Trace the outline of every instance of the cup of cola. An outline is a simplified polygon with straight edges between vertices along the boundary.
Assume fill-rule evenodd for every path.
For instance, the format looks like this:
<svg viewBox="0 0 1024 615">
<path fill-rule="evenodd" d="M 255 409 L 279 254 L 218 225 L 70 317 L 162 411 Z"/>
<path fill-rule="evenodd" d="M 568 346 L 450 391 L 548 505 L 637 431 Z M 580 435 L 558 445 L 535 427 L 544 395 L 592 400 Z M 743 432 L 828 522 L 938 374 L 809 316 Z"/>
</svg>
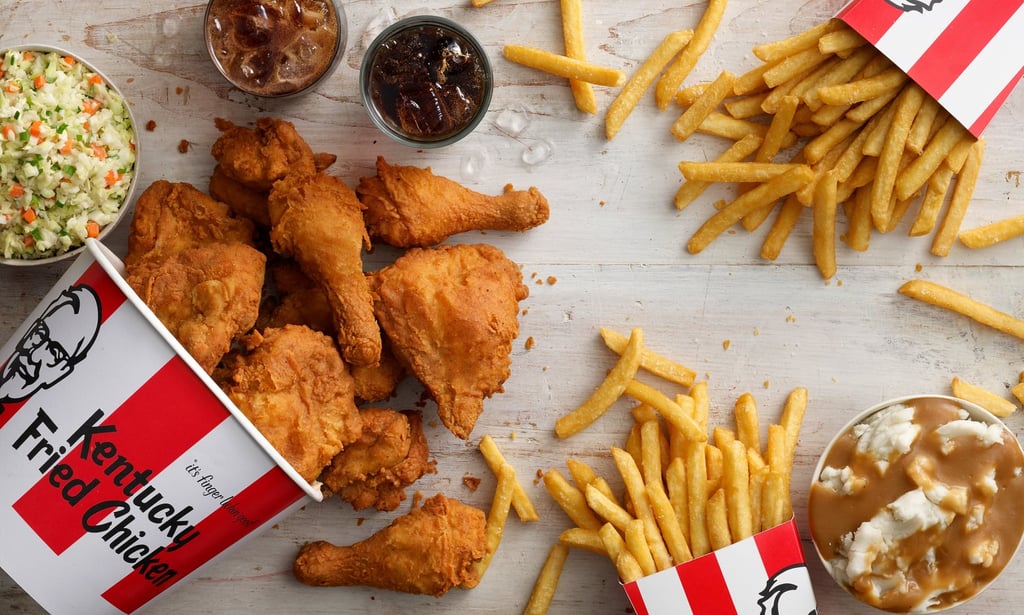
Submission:
<svg viewBox="0 0 1024 615">
<path fill-rule="evenodd" d="M 332 0 L 210 0 L 206 9 L 204 34 L 208 53 L 218 71 L 234 86 L 251 95 L 274 98 L 294 96 L 309 91 L 333 73 L 343 54 L 347 40 L 347 21 L 343 6 Z"/>
</svg>

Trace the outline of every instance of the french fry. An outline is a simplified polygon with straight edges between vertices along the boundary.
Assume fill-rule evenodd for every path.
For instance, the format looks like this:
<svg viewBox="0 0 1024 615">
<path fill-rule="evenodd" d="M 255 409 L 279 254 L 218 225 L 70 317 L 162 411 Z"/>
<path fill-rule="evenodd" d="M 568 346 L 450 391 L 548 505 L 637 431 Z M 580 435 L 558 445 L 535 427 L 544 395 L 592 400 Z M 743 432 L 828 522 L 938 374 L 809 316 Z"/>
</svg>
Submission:
<svg viewBox="0 0 1024 615">
<path fill-rule="evenodd" d="M 912 236 L 919 236 L 931 233 L 936 225 L 949 188 L 951 184 L 954 172 L 948 165 L 941 165 L 928 181 L 926 192 L 917 216 L 908 234 Z"/>
<path fill-rule="evenodd" d="M 652 374 L 669 381 L 685 386 L 691 386 L 696 375 L 693 370 L 677 362 L 656 353 L 643 346 L 640 359 L 640 367 Z M 629 341 L 627 337 L 605 327 L 600 327 L 599 332 L 606 346 L 618 354 L 622 355 Z"/>
<path fill-rule="evenodd" d="M 700 381 L 694 383 L 689 392 L 690 396 L 693 400 L 694 404 L 692 416 L 703 434 L 707 432 L 710 407 L 710 401 L 708 393 L 706 381 Z"/>
<path fill-rule="evenodd" d="M 867 45 L 867 41 L 859 34 L 851 29 L 843 29 L 823 34 L 818 41 L 818 49 L 823 53 L 839 53 L 850 50 L 859 48 Z"/>
<path fill-rule="evenodd" d="M 972 147 L 962 170 L 957 178 L 948 207 L 944 216 L 933 238 L 931 253 L 938 256 L 947 256 L 954 241 L 959 232 L 960 226 L 972 197 L 980 171 L 980 167 L 985 145 L 984 138 L 979 138 Z"/>
<path fill-rule="evenodd" d="M 728 517 L 728 525 L 733 543 L 753 535 L 752 514 L 750 497 L 749 470 L 746 452 L 746 448 L 741 441 L 735 440 L 722 448 L 724 465 L 723 487 Z"/>
<path fill-rule="evenodd" d="M 702 430 L 693 418 L 678 404 L 653 387 L 633 379 L 627 386 L 625 392 L 632 397 L 655 408 L 663 418 L 690 439 L 696 441 L 705 441 L 707 437 L 706 432 Z"/>
<path fill-rule="evenodd" d="M 680 162 L 678 166 L 683 176 L 689 181 L 718 182 L 739 182 L 756 183 L 765 182 L 786 172 L 794 169 L 802 165 L 790 163 L 750 162 L 735 162 L 731 163 L 713 162 Z"/>
<path fill-rule="evenodd" d="M 1024 405 L 1024 372 L 1022 372 L 1019 382 L 1011 387 L 1011 392 L 1014 397 L 1020 404 Z"/>
<path fill-rule="evenodd" d="M 732 94 L 735 76 L 727 71 L 722 71 L 716 79 L 705 89 L 701 95 L 676 121 L 670 129 L 671 134 L 681 141 L 684 141 L 697 130 L 715 108 L 728 96 Z"/>
<path fill-rule="evenodd" d="M 828 86 L 819 90 L 818 95 L 822 102 L 829 105 L 847 105 L 869 100 L 883 96 L 902 87 L 909 77 L 899 68 L 893 67 L 874 76 L 843 84 Z"/>
<path fill-rule="evenodd" d="M 949 117 L 928 143 L 920 155 L 900 173 L 895 186 L 896 193 L 899 198 L 907 198 L 918 191 L 936 171 L 952 150 L 967 132 L 954 118 Z"/>
<path fill-rule="evenodd" d="M 672 566 L 671 559 L 658 528 L 654 514 L 647 496 L 642 476 L 632 457 L 620 448 L 612 447 L 611 451 L 614 462 L 622 478 L 637 519 L 643 522 L 645 536 L 657 569 L 661 570 Z"/>
<path fill-rule="evenodd" d="M 642 461 L 641 468 L 645 485 L 662 485 L 662 436 L 659 423 L 656 419 L 643 422 L 641 426 L 641 451 Z"/>
<path fill-rule="evenodd" d="M 534 584 L 531 594 L 523 611 L 523 615 L 543 615 L 547 613 L 556 591 L 562 569 L 567 559 L 569 548 L 562 544 L 555 544 L 551 548 L 543 566 Z"/>
<path fill-rule="evenodd" d="M 539 521 L 539 516 L 532 502 L 519 481 L 517 479 L 513 486 L 513 498 L 512 505 L 519 519 L 525 522 Z M 507 462 L 490 435 L 485 435 L 478 444 L 478 448 L 492 472 L 497 476 L 501 468 Z"/>
<path fill-rule="evenodd" d="M 812 231 L 813 253 L 818 270 L 826 280 L 832 278 L 836 272 L 836 248 L 835 241 L 837 206 L 837 182 L 833 171 L 828 171 L 819 183 L 815 191 L 816 197 L 812 208 L 813 216 L 813 227 Z"/>
<path fill-rule="evenodd" d="M 660 484 L 647 484 L 646 489 L 654 514 L 657 523 L 661 531 L 665 543 L 674 564 L 679 564 L 692 559 L 692 554 L 669 498 Z"/>
<path fill-rule="evenodd" d="M 656 86 L 655 97 L 658 108 L 664 110 L 671 101 L 683 82 L 696 65 L 700 58 L 708 48 L 721 22 L 727 4 L 726 0 L 709 0 L 694 32 L 692 39 L 660 77 Z"/>
<path fill-rule="evenodd" d="M 918 155 L 922 154 L 929 139 L 931 138 L 935 122 L 939 118 L 942 108 L 938 101 L 932 97 L 928 96 L 925 99 L 915 119 L 908 136 L 906 145 L 908 150 Z"/>
<path fill-rule="evenodd" d="M 606 523 L 598 530 L 598 534 L 610 559 L 615 563 L 618 558 L 620 553 L 626 550 L 625 542 L 621 533 L 610 523 Z"/>
<path fill-rule="evenodd" d="M 471 0 L 471 5 L 475 8 L 479 8 L 484 6 L 488 4 L 494 0 Z"/>
<path fill-rule="evenodd" d="M 500 544 L 507 519 L 510 510 L 514 485 L 516 481 L 515 472 L 511 465 L 505 464 L 500 468 L 497 485 L 485 526 L 487 549 L 484 558 L 474 564 L 474 577 L 481 580 Z M 466 586 L 471 588 L 475 584 Z"/>
<path fill-rule="evenodd" d="M 951 383 L 952 394 L 956 397 L 977 404 L 999 418 L 1005 418 L 1013 414 L 1017 407 L 1013 402 L 982 387 L 967 382 L 955 376 Z"/>
<path fill-rule="evenodd" d="M 734 407 L 734 418 L 736 425 L 736 434 L 738 439 L 745 447 L 760 452 L 761 448 L 759 420 L 756 399 L 749 393 L 743 393 L 738 397 Z"/>
<path fill-rule="evenodd" d="M 702 442 L 694 442 L 687 450 L 685 465 L 687 489 L 687 506 L 689 517 L 690 547 L 694 558 L 710 552 L 711 548 L 708 535 L 706 514 L 708 495 L 708 488 L 706 458 L 706 444 Z"/>
<path fill-rule="evenodd" d="M 1024 340 L 1024 321 L 947 287 L 925 280 L 915 279 L 905 283 L 900 287 L 899 292 L 904 295 L 957 313 L 1002 332 Z"/>
<path fill-rule="evenodd" d="M 634 377 L 640 365 L 643 346 L 643 334 L 641 329 L 633 328 L 628 342 L 615 366 L 594 392 L 582 405 L 556 421 L 556 435 L 560 438 L 566 438 L 577 433 L 591 424 L 607 411 L 610 406 L 623 394 L 627 385 Z"/>
<path fill-rule="evenodd" d="M 691 29 L 669 33 L 653 52 L 633 74 L 608 108 L 605 120 L 605 133 L 608 140 L 613 139 L 635 107 L 640 99 L 664 68 L 691 40 L 694 34 Z"/>
<path fill-rule="evenodd" d="M 593 485 L 588 485 L 586 489 L 586 500 L 589 507 L 595 514 L 607 522 L 612 524 L 618 530 L 624 532 L 629 523 L 634 517 L 617 503 L 607 496 Z"/>
<path fill-rule="evenodd" d="M 728 206 L 714 214 L 700 227 L 687 244 L 687 249 L 694 254 L 699 253 L 723 232 L 750 212 L 774 203 L 777 199 L 793 193 L 809 183 L 813 178 L 813 172 L 808 166 L 801 166 L 776 177 L 741 195 Z"/>
<path fill-rule="evenodd" d="M 709 443 L 705 449 L 707 472 L 708 492 L 712 493 L 716 490 L 721 487 L 722 480 L 724 472 L 724 464 L 721 450 L 716 446 Z"/>
<path fill-rule="evenodd" d="M 762 527 L 762 509 L 764 485 L 766 481 L 769 468 L 763 461 L 760 455 L 748 448 L 747 453 L 750 485 L 751 515 L 751 523 L 752 531 L 756 533 L 768 528 Z"/>
<path fill-rule="evenodd" d="M 635 558 L 627 549 L 623 549 L 615 560 L 615 564 L 619 574 L 622 583 L 627 584 L 640 578 L 645 575 L 643 571 Z"/>
<path fill-rule="evenodd" d="M 770 472 L 776 474 L 783 483 L 780 488 L 784 494 L 789 493 L 793 462 L 793 456 L 788 447 L 788 436 L 784 427 L 773 423 L 768 429 L 768 442 L 766 448 L 766 459 Z M 788 494 L 782 503 L 782 513 L 784 517 L 791 514 L 791 504 Z M 773 510 L 768 512 L 775 514 Z"/>
<path fill-rule="evenodd" d="M 1024 215 L 1005 219 L 986 225 L 963 231 L 959 235 L 960 240 L 967 248 L 976 249 L 988 247 L 1019 236 L 1024 235 Z"/>
<path fill-rule="evenodd" d="M 504 46 L 504 57 L 509 61 L 565 78 L 578 80 L 602 86 L 613 87 L 621 86 L 625 81 L 625 73 L 621 70 L 592 64 L 566 56 L 527 46 L 509 44 Z"/>
<path fill-rule="evenodd" d="M 583 39 L 582 12 L 581 0 L 560 0 L 560 7 L 563 35 L 566 51 L 566 56 L 581 61 L 586 61 L 585 47 Z M 577 79 L 570 79 L 570 86 L 577 108 L 586 113 L 593 114 L 597 112 L 596 98 L 591 83 Z"/>
<path fill-rule="evenodd" d="M 645 525 L 643 521 L 639 519 L 631 519 L 627 526 L 625 533 L 625 543 L 629 553 L 631 553 L 636 560 L 645 576 L 652 574 L 658 570 L 645 535 Z"/>
<path fill-rule="evenodd" d="M 559 543 L 569 547 L 577 548 L 603 555 L 607 555 L 607 551 L 603 542 L 597 531 L 577 527 L 564 530 L 559 537 Z"/>
<path fill-rule="evenodd" d="M 807 388 L 798 387 L 793 389 L 787 397 L 780 422 L 786 434 L 786 445 L 790 458 L 794 455 L 806 410 L 808 395 Z"/>
<path fill-rule="evenodd" d="M 764 140 L 754 135 L 746 135 L 736 142 L 714 161 L 723 163 L 740 161 L 751 155 L 761 147 Z M 696 182 L 688 181 L 683 183 L 675 195 L 674 202 L 677 209 L 682 210 L 705 191 L 711 184 L 711 182 Z"/>
<path fill-rule="evenodd" d="M 707 520 L 709 541 L 712 550 L 718 550 L 732 543 L 728 522 L 728 515 L 726 507 L 725 493 L 723 489 L 717 489 L 707 501 Z"/>
<path fill-rule="evenodd" d="M 765 478 L 762 495 L 761 518 L 762 531 L 776 526 L 786 521 L 786 503 L 788 499 L 785 477 L 778 471 L 769 468 Z"/>
<path fill-rule="evenodd" d="M 689 521 L 685 465 L 683 457 L 674 457 L 669 464 L 666 473 L 665 480 L 669 501 L 676 515 L 680 529 L 685 539 L 689 541 Z"/>
<path fill-rule="evenodd" d="M 878 172 L 872 186 L 872 220 L 877 228 L 883 229 L 888 226 L 891 213 L 888 206 L 893 195 L 901 160 L 906 146 L 906 140 L 913 122 L 925 96 L 923 90 L 916 85 L 905 89 L 897 99 L 894 115 L 879 159 Z M 901 198 L 897 192 L 897 198 Z"/>
<path fill-rule="evenodd" d="M 786 57 L 784 60 L 764 73 L 763 78 L 769 88 L 775 88 L 792 80 L 796 80 L 794 86 L 806 76 L 810 75 L 817 67 L 828 60 L 830 56 L 823 54 L 815 46 Z"/>
<path fill-rule="evenodd" d="M 797 198 L 795 194 L 791 194 L 784 201 L 771 228 L 763 241 L 761 251 L 761 257 L 770 260 L 775 260 L 778 256 L 788 237 L 805 208 Z"/>
<path fill-rule="evenodd" d="M 835 32 L 843 28 L 842 22 L 832 19 L 785 39 L 757 45 L 752 50 L 754 55 L 765 62 L 769 62 L 787 57 L 806 49 L 819 46 L 820 40 L 823 36 L 831 32 Z"/>
<path fill-rule="evenodd" d="M 774 115 L 762 143 L 755 156 L 755 162 L 767 163 L 773 159 L 782 148 L 791 127 L 800 100 L 793 96 L 784 96 L 778 109 Z"/>
<path fill-rule="evenodd" d="M 590 530 L 598 530 L 602 523 L 587 505 L 584 493 L 570 484 L 558 470 L 552 469 L 544 473 L 543 481 L 545 486 L 552 498 L 578 527 Z"/>
</svg>

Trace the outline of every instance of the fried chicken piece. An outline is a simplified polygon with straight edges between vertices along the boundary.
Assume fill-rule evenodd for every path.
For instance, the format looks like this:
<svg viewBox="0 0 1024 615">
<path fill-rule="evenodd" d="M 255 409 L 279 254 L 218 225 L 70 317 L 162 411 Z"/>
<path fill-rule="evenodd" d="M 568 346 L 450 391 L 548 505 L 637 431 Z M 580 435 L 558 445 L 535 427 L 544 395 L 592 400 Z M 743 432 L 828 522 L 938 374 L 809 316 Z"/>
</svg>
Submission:
<svg viewBox="0 0 1024 615">
<path fill-rule="evenodd" d="M 290 259 L 274 261 L 268 267 L 268 275 L 277 294 L 268 302 L 266 313 L 261 315 L 259 322 L 260 328 L 271 327 L 279 327 L 289 324 L 303 325 L 334 338 L 336 332 L 332 312 L 326 296 L 321 287 L 303 273 L 299 265 Z"/>
<path fill-rule="evenodd" d="M 311 174 L 292 172 L 273 186 L 268 201 L 272 227 L 270 237 L 275 250 L 280 254 L 294 258 L 306 275 L 319 284 L 332 310 L 337 338 L 343 356 L 349 364 L 361 366 L 376 365 L 381 358 L 381 334 L 373 313 L 373 302 L 362 264 L 362 249 L 370 245 L 362 217 L 362 207 L 355 195 L 341 180 L 323 173 Z"/>
<path fill-rule="evenodd" d="M 392 524 L 363 541 L 347 547 L 336 546 L 324 541 L 308 543 L 300 549 L 293 566 L 293 575 L 302 583 L 315 586 L 347 586 L 360 585 L 395 591 L 439 597 L 452 588 L 479 580 L 473 565 L 486 555 L 486 520 L 484 511 L 438 494 L 423 502 L 423 506 L 395 520 Z"/>
<path fill-rule="evenodd" d="M 422 426 L 422 413 L 417 411 L 400 412 L 384 408 L 367 408 L 360 411 L 363 429 L 360 439 L 343 450 L 324 471 L 322 478 L 325 485 L 359 511 L 372 506 L 381 511 L 394 511 L 405 498 L 404 490 L 426 473 L 436 472 L 435 464 L 428 460 L 429 450 Z"/>
<path fill-rule="evenodd" d="M 314 154 L 308 144 L 299 134 L 291 122 L 269 117 L 257 118 L 255 129 L 239 126 L 223 118 L 215 118 L 215 125 L 222 132 L 211 148 L 211 153 L 227 176 L 254 190 L 268 191 L 274 182 L 293 172 L 312 173 L 318 169 Z M 321 155 L 320 165 L 329 160 Z"/>
<path fill-rule="evenodd" d="M 501 196 L 489 196 L 473 191 L 449 179 L 433 174 L 430 169 L 388 164 L 381 156 L 376 161 L 377 175 L 361 179 L 356 191 L 366 208 L 364 216 L 370 236 L 396 247 L 423 247 L 437 244 L 452 234 L 473 230 L 499 230 L 522 231 L 538 226 L 549 219 L 549 206 L 545 197 L 534 186 L 525 191 L 516 191 L 508 184 Z"/>
<path fill-rule="evenodd" d="M 404 367 L 391 350 L 389 342 L 382 338 L 381 358 L 377 365 L 369 366 L 349 366 L 355 383 L 355 390 L 356 398 L 362 402 L 377 402 L 387 400 L 393 396 L 398 386 L 407 374 Z"/>
<path fill-rule="evenodd" d="M 370 276 L 371 285 L 376 295 L 375 312 L 396 356 L 422 383 L 436 402 L 440 419 L 456 436 L 467 440 L 483 408 L 483 399 L 503 390 L 502 384 L 510 376 L 511 344 L 518 334 L 518 302 L 529 296 L 519 268 L 496 247 L 484 244 L 412 248 L 390 265 Z"/>
<path fill-rule="evenodd" d="M 305 480 L 312 482 L 342 449 L 361 436 L 361 419 L 354 402 L 352 380 L 331 339 L 324 335 L 302 326 L 287 326 L 254 333 L 242 339 L 246 352 L 228 355 L 214 377 L 229 397 Z"/>
<path fill-rule="evenodd" d="M 226 203 L 235 214 L 251 220 L 262 228 L 270 228 L 270 221 L 267 203 L 267 192 L 253 189 L 227 175 L 220 165 L 216 165 L 211 176 L 208 189 L 211 196 L 221 202 Z"/>
<path fill-rule="evenodd" d="M 127 270 L 127 282 L 205 371 L 210 374 L 230 348 L 232 341 L 253 327 L 258 314 L 267 257 L 253 248 L 240 242 L 200 245 L 171 255 L 165 259 L 148 258 L 138 261 Z"/>
<path fill-rule="evenodd" d="M 215 242 L 239 242 L 252 245 L 255 228 L 252 222 L 246 219 L 232 217 L 228 206 L 214 199 L 187 183 L 171 183 L 164 180 L 156 180 L 138 198 L 132 220 L 125 263 L 129 269 L 145 258 L 163 260 L 175 254 L 199 245 Z"/>
</svg>

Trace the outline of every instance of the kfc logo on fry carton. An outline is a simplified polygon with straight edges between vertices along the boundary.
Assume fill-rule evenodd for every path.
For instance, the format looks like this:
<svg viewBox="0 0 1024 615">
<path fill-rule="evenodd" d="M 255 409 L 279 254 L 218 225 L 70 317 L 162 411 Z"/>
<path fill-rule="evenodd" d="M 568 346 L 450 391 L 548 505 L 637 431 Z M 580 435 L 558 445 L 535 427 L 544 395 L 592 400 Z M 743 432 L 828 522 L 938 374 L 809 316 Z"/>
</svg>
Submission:
<svg viewBox="0 0 1024 615">
<path fill-rule="evenodd" d="M 975 136 L 979 136 L 1024 74 L 1024 0 L 851 0 L 836 16 L 849 25 L 905 72 Z"/>
<path fill-rule="evenodd" d="M 816 602 L 799 540 L 795 520 L 787 522 L 693 560 L 625 584 L 624 589 L 637 615 L 817 615 Z"/>
<path fill-rule="evenodd" d="M 205 564 L 322 494 L 302 479 L 239 412 L 122 280 L 119 262 L 99 242 L 89 240 L 89 250 L 77 260 L 0 351 L 0 531 L 4 535 L 0 566 L 49 612 L 131 613 L 176 585 Z"/>
</svg>

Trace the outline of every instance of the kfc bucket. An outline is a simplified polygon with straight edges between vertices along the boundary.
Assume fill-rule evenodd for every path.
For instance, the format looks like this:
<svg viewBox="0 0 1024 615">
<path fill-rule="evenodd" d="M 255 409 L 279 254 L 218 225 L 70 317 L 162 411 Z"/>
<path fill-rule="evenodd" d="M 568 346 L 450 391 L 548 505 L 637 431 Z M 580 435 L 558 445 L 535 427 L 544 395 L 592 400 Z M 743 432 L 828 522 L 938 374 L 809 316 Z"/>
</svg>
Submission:
<svg viewBox="0 0 1024 615">
<path fill-rule="evenodd" d="M 319 490 L 302 479 L 224 395 L 122 280 L 120 263 L 100 242 L 88 239 L 88 247 L 0 350 L 0 525 L 3 535 L 0 566 L 45 608 L 51 612 L 112 613 L 135 611 L 221 554 L 274 523 L 308 501 L 322 499 Z"/>
</svg>

